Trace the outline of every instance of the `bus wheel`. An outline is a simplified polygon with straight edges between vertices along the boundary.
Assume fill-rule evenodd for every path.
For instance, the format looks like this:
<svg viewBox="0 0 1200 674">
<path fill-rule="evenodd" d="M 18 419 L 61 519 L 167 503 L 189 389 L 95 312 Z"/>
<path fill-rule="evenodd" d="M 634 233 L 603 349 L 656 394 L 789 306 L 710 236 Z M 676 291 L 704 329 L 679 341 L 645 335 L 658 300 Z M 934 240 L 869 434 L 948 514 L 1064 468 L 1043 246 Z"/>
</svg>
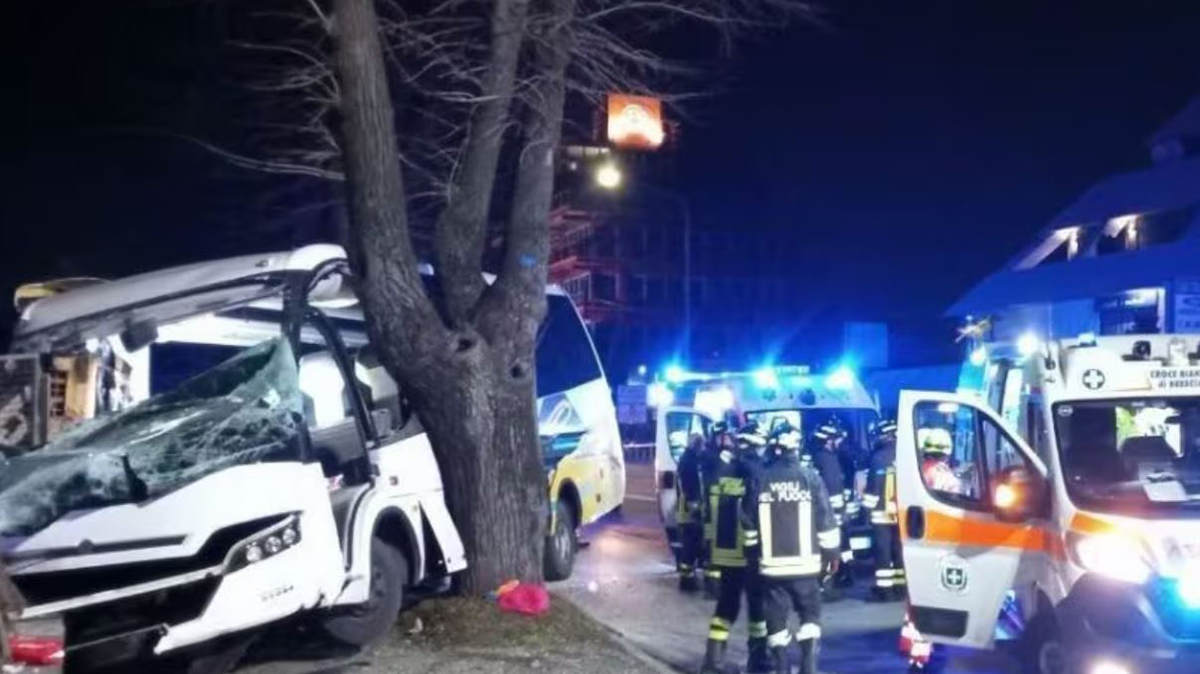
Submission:
<svg viewBox="0 0 1200 674">
<path fill-rule="evenodd" d="M 336 610 L 323 620 L 323 629 L 336 641 L 355 647 L 370 645 L 387 635 L 396 623 L 404 598 L 404 589 L 408 575 L 408 564 L 403 552 L 379 537 L 373 537 L 371 545 L 371 564 L 369 596 L 365 603 Z"/>
<path fill-rule="evenodd" d="M 1049 611 L 1041 611 L 1026 627 L 1023 634 L 1020 654 L 1023 670 L 1027 674 L 1068 674 L 1072 672 L 1070 655 L 1068 650 L 1062 642 L 1056 622 Z"/>
<path fill-rule="evenodd" d="M 544 560 L 544 577 L 550 581 L 556 581 L 568 579 L 572 573 L 578 542 L 572 512 L 564 501 L 558 500 L 554 508 L 554 526 L 545 543 Z"/>
</svg>

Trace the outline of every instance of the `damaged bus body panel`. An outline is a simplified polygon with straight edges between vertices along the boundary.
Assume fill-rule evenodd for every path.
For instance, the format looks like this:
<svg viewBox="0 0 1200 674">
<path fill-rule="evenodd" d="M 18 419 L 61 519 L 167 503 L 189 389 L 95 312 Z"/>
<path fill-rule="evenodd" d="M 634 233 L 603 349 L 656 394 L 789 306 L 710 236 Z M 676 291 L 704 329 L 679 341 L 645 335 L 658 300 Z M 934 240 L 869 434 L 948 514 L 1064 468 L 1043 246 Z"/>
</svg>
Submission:
<svg viewBox="0 0 1200 674">
<path fill-rule="evenodd" d="M 0 553 L 28 604 L 22 619 L 63 619 L 67 660 L 102 666 L 158 654 L 189 661 L 241 644 L 258 628 L 303 611 L 313 611 L 331 637 L 353 645 L 365 644 L 389 631 L 407 591 L 421 585 L 444 586 L 449 575 L 465 567 L 462 543 L 446 510 L 441 479 L 426 435 L 374 355 L 347 279 L 344 256 L 337 246 L 315 246 L 288 253 L 222 261 L 192 266 L 69 291 L 31 304 L 18 329 L 15 359 L 37 356 L 43 367 L 62 364 L 80 374 L 81 393 L 60 385 L 25 397 L 51 403 L 25 406 L 53 417 L 56 396 L 85 400 L 85 421 L 26 419 L 44 441 L 0 446 Z"/>
</svg>

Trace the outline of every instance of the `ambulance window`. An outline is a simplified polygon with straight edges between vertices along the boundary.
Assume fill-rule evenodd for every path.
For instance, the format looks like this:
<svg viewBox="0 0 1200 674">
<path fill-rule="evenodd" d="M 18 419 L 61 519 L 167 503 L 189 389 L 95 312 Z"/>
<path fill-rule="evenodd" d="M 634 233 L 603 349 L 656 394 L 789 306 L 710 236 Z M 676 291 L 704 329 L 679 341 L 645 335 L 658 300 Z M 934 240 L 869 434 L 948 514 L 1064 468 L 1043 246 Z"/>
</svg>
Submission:
<svg viewBox="0 0 1200 674">
<path fill-rule="evenodd" d="M 701 415 L 688 412 L 668 412 L 666 419 L 666 437 L 668 448 L 673 459 L 678 460 L 690 442 L 695 442 L 697 437 L 702 441 L 707 440 L 708 434 L 709 421 Z"/>
<path fill-rule="evenodd" d="M 916 447 L 923 482 L 931 495 L 948 504 L 969 509 L 984 510 L 982 479 L 985 468 L 982 460 L 988 440 L 999 438 L 999 429 L 988 419 L 973 408 L 952 403 L 920 403 L 914 410 L 914 423 L 916 431 Z"/>
</svg>

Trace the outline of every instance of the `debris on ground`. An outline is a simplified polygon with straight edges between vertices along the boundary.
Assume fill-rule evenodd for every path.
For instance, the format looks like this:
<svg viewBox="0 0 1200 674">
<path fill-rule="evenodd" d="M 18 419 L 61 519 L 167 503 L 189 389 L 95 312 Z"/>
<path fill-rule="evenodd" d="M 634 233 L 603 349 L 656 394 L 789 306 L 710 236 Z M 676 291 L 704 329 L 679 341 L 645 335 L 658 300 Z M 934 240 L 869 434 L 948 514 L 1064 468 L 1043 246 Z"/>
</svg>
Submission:
<svg viewBox="0 0 1200 674">
<path fill-rule="evenodd" d="M 545 671 L 557 674 L 656 674 L 664 670 L 617 640 L 611 632 L 564 599 L 555 600 L 538 620 L 530 620 L 528 616 L 498 610 L 498 599 L 453 597 L 425 600 L 401 614 L 398 628 L 387 640 L 366 652 L 352 653 L 330 651 L 325 658 L 313 649 L 319 640 L 315 634 L 277 635 L 273 649 L 261 649 L 252 662 L 238 669 L 236 674 L 516 674 Z"/>
<path fill-rule="evenodd" d="M 549 612 L 550 604 L 549 594 L 544 586 L 520 583 L 511 586 L 507 584 L 499 594 L 498 605 L 501 611 L 529 616 L 540 616 Z"/>
</svg>

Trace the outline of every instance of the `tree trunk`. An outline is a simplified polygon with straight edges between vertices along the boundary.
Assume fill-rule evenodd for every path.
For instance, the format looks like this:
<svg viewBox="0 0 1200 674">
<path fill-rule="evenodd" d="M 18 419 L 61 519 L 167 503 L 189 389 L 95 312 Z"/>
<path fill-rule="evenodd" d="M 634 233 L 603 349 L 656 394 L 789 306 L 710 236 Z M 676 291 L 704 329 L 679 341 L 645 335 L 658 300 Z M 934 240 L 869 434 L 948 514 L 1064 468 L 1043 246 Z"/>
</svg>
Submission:
<svg viewBox="0 0 1200 674">
<path fill-rule="evenodd" d="M 423 385 L 424 393 L 414 401 L 438 457 L 450 511 L 465 545 L 469 567 L 460 580 L 463 592 L 481 596 L 510 580 L 542 581 L 542 557 L 549 512 L 547 505 L 547 476 L 542 466 L 531 375 L 513 377 L 504 357 L 489 346 L 481 344 L 456 367 L 446 370 L 436 381 Z"/>
<path fill-rule="evenodd" d="M 475 325 L 458 320 L 446 326 L 424 293 L 409 236 L 394 124 L 374 0 L 334 0 L 335 59 L 341 91 L 341 129 L 348 207 L 348 245 L 372 339 L 383 361 L 411 399 L 433 445 L 442 474 L 449 509 L 464 542 L 469 566 L 460 580 L 464 592 L 481 595 L 512 579 L 535 582 L 542 580 L 542 553 L 547 520 L 547 476 L 542 468 L 536 421 L 533 357 L 534 339 L 544 300 L 544 242 L 534 237 L 514 281 L 496 283 L 505 288 L 480 314 Z M 444 293 L 452 297 L 469 297 L 478 278 L 457 274 L 442 284 L 464 283 Z M 544 224 L 545 214 L 523 214 L 529 225 Z M 550 143 L 540 156 L 549 158 Z"/>
</svg>

